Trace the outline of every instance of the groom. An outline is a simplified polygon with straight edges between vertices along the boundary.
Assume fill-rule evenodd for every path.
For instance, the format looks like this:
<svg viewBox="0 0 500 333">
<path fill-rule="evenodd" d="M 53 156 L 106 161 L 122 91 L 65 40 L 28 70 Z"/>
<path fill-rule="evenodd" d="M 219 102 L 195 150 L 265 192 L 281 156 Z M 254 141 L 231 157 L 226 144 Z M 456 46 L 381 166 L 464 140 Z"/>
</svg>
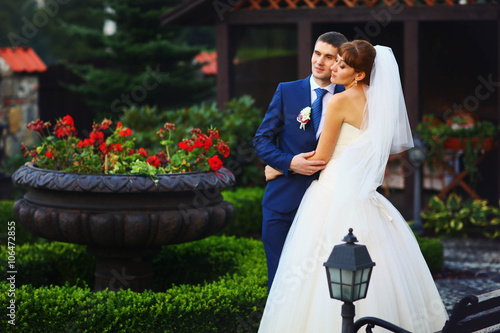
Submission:
<svg viewBox="0 0 500 333">
<path fill-rule="evenodd" d="M 277 177 L 268 183 L 262 203 L 263 213 L 262 239 L 265 247 L 268 269 L 268 288 L 271 287 L 276 271 L 284 242 L 300 202 L 306 190 L 314 179 L 318 178 L 318 172 L 326 167 L 326 161 L 308 161 L 307 158 L 314 155 L 324 119 L 324 110 L 330 97 L 335 93 L 345 90 L 343 86 L 336 86 L 330 83 L 331 69 L 337 56 L 338 47 L 348 40 L 341 34 L 336 32 L 327 32 L 317 39 L 311 61 L 312 65 L 312 75 L 302 80 L 279 84 L 262 122 L 256 133 L 254 140 L 254 147 L 257 153 L 268 165 L 282 172 L 285 176 Z M 297 119 L 302 109 L 313 106 L 308 123 L 301 130 L 301 124 Z M 316 92 L 316 88 L 322 88 L 327 91 Z M 314 103 L 318 95 L 319 99 Z"/>
</svg>

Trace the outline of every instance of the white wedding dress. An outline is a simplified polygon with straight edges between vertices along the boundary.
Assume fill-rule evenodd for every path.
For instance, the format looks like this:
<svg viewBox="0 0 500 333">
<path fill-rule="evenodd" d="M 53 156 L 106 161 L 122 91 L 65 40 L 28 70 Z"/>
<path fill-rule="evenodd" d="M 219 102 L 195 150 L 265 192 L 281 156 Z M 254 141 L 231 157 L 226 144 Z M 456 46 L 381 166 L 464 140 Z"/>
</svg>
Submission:
<svg viewBox="0 0 500 333">
<path fill-rule="evenodd" d="M 305 193 L 286 240 L 276 275 L 266 305 L 258 332 L 265 333 L 323 333 L 341 332 L 342 323 L 341 312 L 341 301 L 330 298 L 325 269 L 323 264 L 328 258 L 334 245 L 339 244 L 351 227 L 360 244 L 366 245 L 372 259 L 375 263 L 366 298 L 355 302 L 356 319 L 367 316 L 378 317 L 415 333 L 436 332 L 442 328 L 447 318 L 445 308 L 414 236 L 405 220 L 393 205 L 375 190 L 376 186 L 364 197 L 354 196 L 352 186 L 363 186 L 369 171 L 359 166 L 355 158 L 340 158 L 354 143 L 362 141 L 362 137 L 370 131 L 362 131 L 344 122 L 341 129 L 333 155 L 317 181 L 313 182 Z M 377 326 L 374 332 L 387 332 Z M 358 167 L 361 172 L 348 172 Z"/>
</svg>

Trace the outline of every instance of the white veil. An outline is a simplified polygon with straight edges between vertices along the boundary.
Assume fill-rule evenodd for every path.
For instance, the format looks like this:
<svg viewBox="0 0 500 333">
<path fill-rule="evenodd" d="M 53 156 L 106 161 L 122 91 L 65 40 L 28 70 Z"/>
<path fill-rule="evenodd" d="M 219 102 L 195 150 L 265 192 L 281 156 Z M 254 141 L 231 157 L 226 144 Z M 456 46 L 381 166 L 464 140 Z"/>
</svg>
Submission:
<svg viewBox="0 0 500 333">
<path fill-rule="evenodd" d="M 376 55 L 370 79 L 370 85 L 364 87 L 367 100 L 364 112 L 363 122 L 361 127 L 362 133 L 359 137 L 341 152 L 337 159 L 332 181 L 333 189 L 341 189 L 343 195 L 337 195 L 330 210 L 332 215 L 329 220 L 334 223 L 344 203 L 348 201 L 363 200 L 373 198 L 378 187 L 382 184 L 389 155 L 401 152 L 414 146 L 401 85 L 398 65 L 391 49 L 383 46 L 375 46 Z"/>
</svg>

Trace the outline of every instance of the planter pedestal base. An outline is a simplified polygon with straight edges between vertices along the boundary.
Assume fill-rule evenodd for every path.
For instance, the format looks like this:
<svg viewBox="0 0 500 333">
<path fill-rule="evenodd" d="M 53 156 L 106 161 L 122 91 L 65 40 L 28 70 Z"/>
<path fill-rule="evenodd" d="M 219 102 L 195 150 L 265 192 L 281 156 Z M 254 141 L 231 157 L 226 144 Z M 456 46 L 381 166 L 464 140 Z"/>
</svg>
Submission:
<svg viewBox="0 0 500 333">
<path fill-rule="evenodd" d="M 128 249 L 119 250 L 115 249 L 87 247 L 87 252 L 95 256 L 96 262 L 95 281 L 93 290 L 98 291 L 108 289 L 114 291 L 122 289 L 129 289 L 136 292 L 141 292 L 145 290 L 152 290 L 154 287 L 154 273 L 152 263 L 152 259 L 160 250 L 160 248 L 150 248 L 138 250 L 136 249 L 132 250 Z"/>
<path fill-rule="evenodd" d="M 154 278 L 152 259 L 164 245 L 178 244 L 198 240 L 218 233 L 231 219 L 233 210 L 231 204 L 224 201 L 219 190 L 235 183 L 234 176 L 229 170 L 223 168 L 215 172 L 202 172 L 158 175 L 154 181 L 148 176 L 128 175 L 78 174 L 39 169 L 31 165 L 24 165 L 13 174 L 13 181 L 18 184 L 31 187 L 24 197 L 14 204 L 14 213 L 19 222 L 28 230 L 38 236 L 57 241 L 86 245 L 88 252 L 96 257 L 96 266 L 94 291 L 128 289 L 138 292 L 154 288 Z"/>
</svg>

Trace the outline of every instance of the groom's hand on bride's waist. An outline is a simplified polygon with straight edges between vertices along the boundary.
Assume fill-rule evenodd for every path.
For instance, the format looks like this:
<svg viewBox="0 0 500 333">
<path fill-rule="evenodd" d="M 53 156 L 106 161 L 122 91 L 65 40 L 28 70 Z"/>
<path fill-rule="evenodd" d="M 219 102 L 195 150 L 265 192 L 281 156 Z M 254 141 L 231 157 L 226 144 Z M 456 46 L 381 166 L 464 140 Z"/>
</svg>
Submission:
<svg viewBox="0 0 500 333">
<path fill-rule="evenodd" d="M 311 152 L 303 153 L 295 155 L 292 160 L 290 164 L 290 170 L 296 173 L 309 176 L 319 171 L 323 170 L 326 166 L 326 162 L 321 160 L 307 160 L 315 154 L 315 150 Z"/>
</svg>

